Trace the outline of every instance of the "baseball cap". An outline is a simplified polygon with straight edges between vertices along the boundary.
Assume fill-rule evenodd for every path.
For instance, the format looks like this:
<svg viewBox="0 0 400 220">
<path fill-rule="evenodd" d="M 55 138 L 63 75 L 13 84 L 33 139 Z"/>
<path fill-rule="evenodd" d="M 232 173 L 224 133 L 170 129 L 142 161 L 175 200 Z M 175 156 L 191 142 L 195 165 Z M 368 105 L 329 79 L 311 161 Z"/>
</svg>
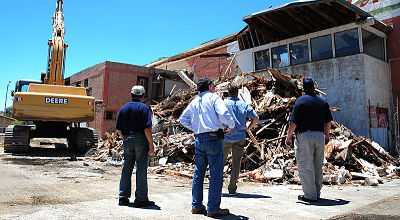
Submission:
<svg viewBox="0 0 400 220">
<path fill-rule="evenodd" d="M 143 95 L 145 94 L 145 90 L 143 86 L 137 85 L 138 86 L 133 86 L 131 90 L 131 94 L 136 95 L 138 96 Z"/>
<path fill-rule="evenodd" d="M 313 91 L 314 89 L 314 83 L 312 79 L 310 78 L 304 78 L 303 81 L 303 86 L 304 90 Z"/>
</svg>

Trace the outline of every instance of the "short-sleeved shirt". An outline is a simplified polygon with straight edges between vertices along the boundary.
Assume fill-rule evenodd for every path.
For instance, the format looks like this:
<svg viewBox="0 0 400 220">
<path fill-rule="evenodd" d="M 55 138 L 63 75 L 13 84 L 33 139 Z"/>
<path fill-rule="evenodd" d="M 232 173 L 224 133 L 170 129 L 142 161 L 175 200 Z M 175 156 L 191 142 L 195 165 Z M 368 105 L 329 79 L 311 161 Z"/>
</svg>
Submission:
<svg viewBox="0 0 400 220">
<path fill-rule="evenodd" d="M 232 97 L 227 99 L 224 102 L 229 111 L 233 118 L 235 123 L 235 125 L 234 129 L 229 132 L 229 133 L 225 135 L 225 137 L 223 141 L 225 143 L 231 143 L 236 142 L 242 140 L 246 137 L 246 121 L 247 117 L 253 119 L 259 116 L 257 114 L 252 107 L 238 98 L 236 97 Z"/>
<path fill-rule="evenodd" d="M 205 91 L 198 95 L 186 108 L 181 115 L 179 119 L 180 123 L 187 128 L 197 134 L 209 132 L 214 132 L 221 128 L 221 130 L 224 126 L 224 124 L 230 127 L 234 127 L 234 123 L 231 116 L 224 103 L 220 96 L 214 93 L 208 92 L 210 91 Z"/>
<path fill-rule="evenodd" d="M 300 133 L 307 131 L 319 131 L 324 132 L 324 124 L 329 122 L 333 120 L 329 107 L 329 105 L 321 96 L 317 95 L 312 96 L 307 94 L 302 96 L 297 99 L 291 115 L 289 121 L 296 123 L 296 132 Z"/>
<path fill-rule="evenodd" d="M 148 106 L 138 100 L 133 100 L 123 106 L 120 110 L 118 114 L 116 125 L 116 129 L 121 131 L 124 136 L 137 133 L 143 133 L 145 129 L 152 126 L 151 116 L 151 112 Z"/>
</svg>

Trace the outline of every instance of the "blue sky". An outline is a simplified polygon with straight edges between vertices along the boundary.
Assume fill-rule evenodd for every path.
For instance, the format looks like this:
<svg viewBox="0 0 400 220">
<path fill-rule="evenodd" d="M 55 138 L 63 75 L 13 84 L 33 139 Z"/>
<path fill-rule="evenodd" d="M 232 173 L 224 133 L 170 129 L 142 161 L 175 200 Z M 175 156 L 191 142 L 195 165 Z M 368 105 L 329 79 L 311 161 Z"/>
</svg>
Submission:
<svg viewBox="0 0 400 220">
<path fill-rule="evenodd" d="M 64 7 L 65 41 L 69 46 L 67 50 L 65 77 L 70 76 L 86 68 L 105 61 L 110 61 L 141 65 L 157 60 L 161 57 L 172 56 L 199 45 L 210 40 L 237 32 L 247 25 L 241 20 L 245 16 L 266 9 L 271 6 L 276 6 L 290 2 L 286 0 L 257 0 L 245 1 L 211 0 L 194 1 L 182 0 L 161 1 L 149 0 L 64 0 Z M 40 73 L 46 69 L 48 48 L 47 42 L 52 36 L 52 16 L 55 11 L 56 0 L 0 0 L 0 9 L 0 110 L 3 111 L 7 84 L 11 80 L 8 96 L 7 106 L 13 105 L 10 90 L 14 89 L 15 82 L 20 79 L 40 79 Z"/>
</svg>

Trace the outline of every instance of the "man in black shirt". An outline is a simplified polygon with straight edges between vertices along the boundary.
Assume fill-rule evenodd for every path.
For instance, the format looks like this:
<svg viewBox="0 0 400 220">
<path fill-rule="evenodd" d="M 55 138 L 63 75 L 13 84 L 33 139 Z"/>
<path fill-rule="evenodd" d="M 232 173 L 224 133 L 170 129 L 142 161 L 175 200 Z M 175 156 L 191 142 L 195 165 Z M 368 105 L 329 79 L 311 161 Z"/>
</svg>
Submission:
<svg viewBox="0 0 400 220">
<path fill-rule="evenodd" d="M 296 132 L 295 147 L 295 151 L 299 174 L 304 195 L 299 195 L 297 199 L 308 202 L 316 202 L 320 197 L 320 191 L 322 187 L 322 181 L 323 173 L 322 169 L 324 157 L 324 147 L 329 141 L 329 134 L 332 118 L 328 103 L 321 97 L 315 93 L 314 84 L 312 78 L 305 78 L 303 81 L 303 89 L 305 94 L 297 99 L 293 110 L 289 120 L 290 122 L 288 130 L 287 137 L 285 142 L 288 147 L 292 147 L 293 143 L 292 144 L 293 133 Z"/>
<path fill-rule="evenodd" d="M 133 86 L 131 92 L 132 101 L 124 105 L 119 112 L 116 124 L 116 128 L 119 135 L 123 138 L 124 154 L 124 163 L 119 188 L 119 205 L 129 205 L 129 199 L 131 195 L 131 177 L 135 162 L 137 167 L 136 174 L 136 181 L 135 202 L 132 204 L 136 207 L 154 206 L 156 204 L 152 201 L 149 201 L 148 196 L 147 173 L 147 169 L 150 155 L 154 152 L 154 148 L 151 128 L 152 124 L 151 119 L 151 112 L 148 106 L 143 103 L 145 91 L 143 86 Z"/>
</svg>

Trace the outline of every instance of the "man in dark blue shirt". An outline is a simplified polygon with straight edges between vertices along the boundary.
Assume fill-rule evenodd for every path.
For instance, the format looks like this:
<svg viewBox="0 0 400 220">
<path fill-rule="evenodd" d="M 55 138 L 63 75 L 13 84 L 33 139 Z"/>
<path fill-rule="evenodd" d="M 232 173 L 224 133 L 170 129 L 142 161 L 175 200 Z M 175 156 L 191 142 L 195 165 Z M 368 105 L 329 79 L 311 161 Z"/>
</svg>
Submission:
<svg viewBox="0 0 400 220">
<path fill-rule="evenodd" d="M 305 78 L 303 81 L 303 89 L 305 94 L 297 99 L 293 110 L 289 120 L 290 122 L 287 137 L 285 142 L 288 147 L 292 147 L 292 135 L 296 130 L 295 151 L 299 174 L 304 195 L 299 195 L 297 199 L 308 202 L 316 202 L 320 197 L 320 191 L 322 187 L 322 181 L 323 173 L 322 169 L 324 157 L 324 147 L 329 141 L 329 134 L 332 118 L 328 103 L 320 96 L 316 95 L 312 78 Z"/>
<path fill-rule="evenodd" d="M 124 154 L 124 163 L 119 188 L 119 205 L 129 205 L 129 199 L 131 195 L 131 177 L 135 162 L 137 166 L 136 175 L 136 181 L 135 202 L 132 204 L 136 207 L 154 206 L 156 204 L 152 201 L 149 201 L 148 196 L 147 173 L 147 169 L 150 155 L 154 152 L 154 148 L 151 128 L 152 124 L 151 119 L 151 112 L 148 106 L 143 103 L 145 91 L 143 86 L 133 86 L 131 92 L 132 101 L 124 105 L 119 112 L 116 124 L 116 128 L 119 135 L 123 138 Z"/>
</svg>

